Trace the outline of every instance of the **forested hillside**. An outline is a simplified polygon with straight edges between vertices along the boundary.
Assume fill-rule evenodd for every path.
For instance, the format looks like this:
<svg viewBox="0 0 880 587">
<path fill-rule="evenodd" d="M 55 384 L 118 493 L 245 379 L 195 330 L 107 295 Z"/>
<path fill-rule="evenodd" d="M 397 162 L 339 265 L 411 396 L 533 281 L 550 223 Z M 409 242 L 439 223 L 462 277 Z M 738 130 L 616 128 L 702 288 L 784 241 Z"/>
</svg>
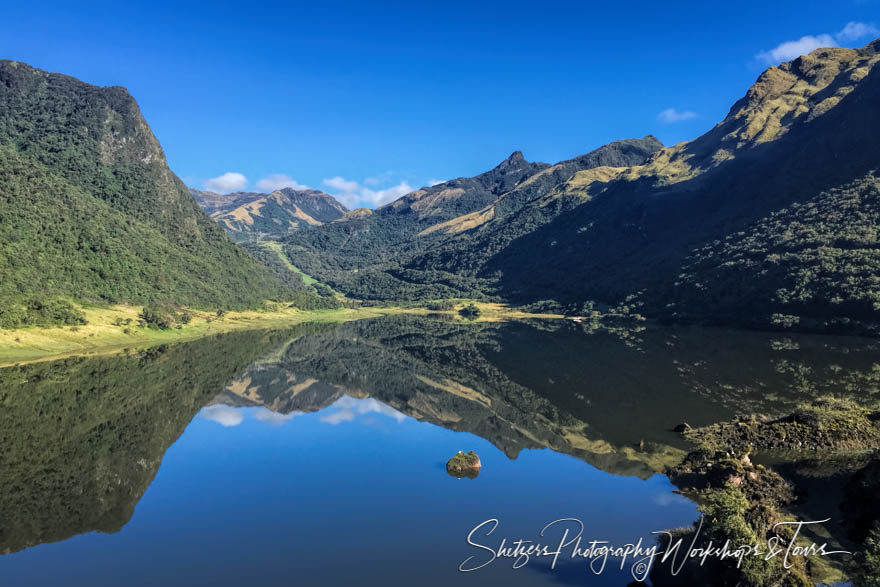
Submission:
<svg viewBox="0 0 880 587">
<path fill-rule="evenodd" d="M 861 49 L 824 48 L 764 72 L 721 122 L 696 140 L 661 149 L 659 145 L 639 160 L 619 160 L 572 168 L 572 163 L 529 168 L 532 173 L 457 216 L 419 225 L 418 232 L 396 229 L 413 221 L 396 219 L 389 211 L 406 205 L 409 196 L 344 229 L 335 225 L 288 238 L 288 255 L 302 267 L 349 294 L 369 298 L 428 298 L 455 295 L 484 296 L 524 304 L 548 299 L 576 313 L 599 303 L 661 319 L 865 333 L 880 333 L 880 244 L 878 240 L 877 173 L 880 157 L 880 39 Z"/>
<path fill-rule="evenodd" d="M 83 301 L 134 302 L 165 300 L 202 307 L 253 307 L 267 299 L 287 296 L 287 288 L 243 249 L 237 246 L 201 211 L 186 188 L 167 166 L 162 150 L 129 93 L 121 87 L 99 88 L 64 75 L 48 73 L 15 61 L 0 61 L 0 286 L 0 314 L 26 319 L 29 295 L 36 294 L 42 300 L 59 295 Z"/>
<path fill-rule="evenodd" d="M 519 150 L 490 171 L 472 178 L 460 178 L 418 190 L 374 211 L 349 214 L 338 221 L 312 230 L 293 233 L 284 239 L 287 254 L 303 270 L 355 297 L 370 299 L 424 299 L 456 295 L 480 295 L 490 287 L 489 282 L 458 267 L 416 275 L 405 265 L 408 260 L 444 242 L 451 235 L 461 233 L 467 238 L 476 227 L 491 220 L 505 218 L 529 202 L 537 201 L 554 190 L 558 184 L 589 170 L 602 177 L 629 166 L 642 163 L 663 146 L 655 137 L 618 141 L 571 160 L 554 165 L 527 162 Z M 488 258 L 492 251 L 486 250 L 476 254 Z"/>
</svg>

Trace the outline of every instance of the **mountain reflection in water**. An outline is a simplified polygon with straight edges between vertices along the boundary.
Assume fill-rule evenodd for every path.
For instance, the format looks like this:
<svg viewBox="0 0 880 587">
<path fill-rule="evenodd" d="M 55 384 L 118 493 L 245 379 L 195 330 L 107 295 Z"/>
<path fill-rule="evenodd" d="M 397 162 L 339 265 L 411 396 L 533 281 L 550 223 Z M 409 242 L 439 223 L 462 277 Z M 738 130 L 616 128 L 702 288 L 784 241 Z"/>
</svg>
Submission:
<svg viewBox="0 0 880 587">
<path fill-rule="evenodd" d="M 830 393 L 864 398 L 877 392 L 880 377 L 875 342 L 851 338 L 800 336 L 694 328 L 594 331 L 563 322 L 463 323 L 406 317 L 392 317 L 341 324 L 303 324 L 291 330 L 232 333 L 193 342 L 111 357 L 72 359 L 0 369 L 0 552 L 11 553 L 92 531 L 116 533 L 126 525 L 160 468 L 164 456 L 197 414 L 220 429 L 233 429 L 252 421 L 264 426 L 297 426 L 296 417 L 315 412 L 321 425 L 427 422 L 443 430 L 470 433 L 494 445 L 509 459 L 520 458 L 524 450 L 548 448 L 611 474 L 647 480 L 681 457 L 687 447 L 671 429 L 683 420 L 695 426 L 730 418 L 734 413 L 778 413 L 815 395 Z M 492 483 L 493 462 L 498 475 L 505 470 L 491 455 L 482 454 L 485 472 L 471 484 Z M 540 468 L 530 456 L 517 472 L 522 476 Z M 431 465 L 441 472 L 452 446 Z M 409 443 L 432 435 L 420 427 Z M 376 453 L 374 467 L 384 467 L 385 456 Z M 0 581 L 4 575 L 4 557 L 0 557 Z"/>
</svg>

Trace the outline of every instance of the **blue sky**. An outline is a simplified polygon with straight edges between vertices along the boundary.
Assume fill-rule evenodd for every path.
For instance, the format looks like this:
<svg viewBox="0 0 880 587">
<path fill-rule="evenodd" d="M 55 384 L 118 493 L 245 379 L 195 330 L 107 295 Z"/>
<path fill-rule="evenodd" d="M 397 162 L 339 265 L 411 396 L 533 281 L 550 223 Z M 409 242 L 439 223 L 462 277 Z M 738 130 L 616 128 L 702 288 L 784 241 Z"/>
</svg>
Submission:
<svg viewBox="0 0 880 587">
<path fill-rule="evenodd" d="M 71 2 L 6 3 L 0 57 L 21 60 L 39 68 L 66 73 L 97 85 L 123 85 L 131 91 L 163 146 L 171 168 L 190 185 L 218 189 L 269 189 L 283 184 L 306 185 L 340 195 L 348 206 L 380 204 L 424 184 L 485 171 L 519 148 L 529 160 L 553 162 L 578 155 L 616 139 L 654 134 L 667 144 L 696 137 L 719 121 L 767 65 L 823 44 L 861 46 L 880 35 L 880 0 L 839 0 L 835 2 L 514 2 L 260 2 L 245 3 Z"/>
</svg>

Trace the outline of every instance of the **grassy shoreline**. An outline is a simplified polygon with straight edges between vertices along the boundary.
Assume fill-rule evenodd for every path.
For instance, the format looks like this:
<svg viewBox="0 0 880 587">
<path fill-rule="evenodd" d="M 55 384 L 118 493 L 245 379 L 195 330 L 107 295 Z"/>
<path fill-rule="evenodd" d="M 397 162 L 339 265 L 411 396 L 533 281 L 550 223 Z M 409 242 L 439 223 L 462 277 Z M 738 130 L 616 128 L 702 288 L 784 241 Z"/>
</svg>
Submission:
<svg viewBox="0 0 880 587">
<path fill-rule="evenodd" d="M 781 537 L 786 544 L 794 538 L 790 527 L 775 527 L 776 523 L 797 521 L 796 510 L 810 499 L 820 502 L 830 522 L 846 535 L 831 536 L 827 527 L 809 528 L 797 536 L 797 544 L 805 548 L 811 543 L 807 535 L 815 531 L 815 540 L 832 542 L 835 549 L 855 552 L 855 558 L 798 557 L 790 568 L 784 567 L 778 558 L 746 558 L 740 567 L 734 561 L 714 562 L 709 570 L 713 578 L 725 577 L 724 584 L 806 586 L 855 580 L 855 585 L 875 585 L 861 580 L 869 576 L 880 576 L 880 547 L 865 536 L 857 536 L 853 529 L 857 518 L 880 537 L 880 522 L 869 498 L 853 498 L 846 493 L 852 482 L 846 480 L 863 475 L 864 492 L 873 497 L 880 488 L 875 471 L 880 469 L 880 406 L 871 400 L 864 405 L 848 400 L 827 396 L 800 405 L 793 412 L 778 418 L 745 416 L 695 429 L 683 429 L 681 434 L 696 447 L 680 464 L 667 469 L 666 474 L 682 493 L 695 500 L 708 523 L 708 534 L 700 544 L 710 539 L 721 545 L 726 539 L 737 545 L 762 543 L 774 536 Z M 812 493 L 798 481 L 836 478 L 841 494 Z M 763 455 L 778 455 L 777 464 L 789 464 L 789 471 L 784 476 L 777 466 L 766 466 L 751 459 Z M 830 464 L 830 470 L 810 470 L 810 460 Z M 667 585 L 667 576 L 659 574 L 652 577 L 657 585 Z M 800 468 L 808 472 L 801 478 L 790 473 Z M 845 465 L 835 469 L 832 463 L 839 462 Z M 693 528 L 683 533 L 693 537 Z M 808 519 L 821 520 L 824 515 Z"/>
<path fill-rule="evenodd" d="M 143 306 L 116 305 L 107 307 L 78 307 L 85 315 L 88 324 L 81 326 L 32 327 L 0 331 L 0 368 L 20 364 L 57 359 L 68 356 L 108 354 L 156 345 L 194 340 L 206 336 L 238 330 L 282 328 L 305 322 L 323 321 L 342 322 L 394 314 L 409 314 L 420 315 L 439 314 L 422 307 L 381 306 L 307 311 L 291 308 L 268 311 L 230 311 L 219 317 L 210 312 L 192 310 L 192 322 L 177 328 L 163 330 L 136 325 Z M 482 313 L 476 321 L 494 321 L 535 318 L 558 319 L 563 316 L 548 314 L 532 314 L 509 308 L 501 304 L 476 302 Z M 440 313 L 458 318 L 457 310 Z M 130 320 L 128 325 L 118 325 L 120 321 Z"/>
</svg>

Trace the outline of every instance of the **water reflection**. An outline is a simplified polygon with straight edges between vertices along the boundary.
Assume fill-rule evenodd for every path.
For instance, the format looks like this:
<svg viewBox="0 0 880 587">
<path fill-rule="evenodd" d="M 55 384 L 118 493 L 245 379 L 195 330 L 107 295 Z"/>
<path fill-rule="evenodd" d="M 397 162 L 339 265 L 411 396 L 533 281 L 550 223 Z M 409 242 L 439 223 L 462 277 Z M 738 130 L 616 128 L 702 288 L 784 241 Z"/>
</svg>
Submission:
<svg viewBox="0 0 880 587">
<path fill-rule="evenodd" d="M 135 506 L 155 476 L 167 448 L 179 437 L 193 417 L 231 379 L 259 357 L 288 339 L 289 333 L 258 332 L 225 335 L 173 347 L 159 347 L 140 353 L 116 357 L 90 359 L 74 358 L 0 370 L 0 509 L 0 552 L 11 553 L 39 543 L 58 541 L 86 531 L 116 532 L 130 519 Z"/>
<path fill-rule="evenodd" d="M 857 339 L 766 334 L 695 328 L 593 331 L 569 323 L 471 324 L 401 317 L 348 323 L 304 325 L 290 331 L 237 333 L 139 353 L 92 359 L 76 358 L 0 370 L 0 552 L 9 553 L 91 531 L 116 532 L 126 524 L 159 469 L 164 454 L 198 413 L 206 423 L 228 433 L 257 422 L 262 426 L 297 426 L 304 415 L 316 413 L 315 424 L 342 431 L 345 426 L 404 425 L 412 419 L 484 439 L 515 460 L 527 449 L 549 448 L 614 474 L 648 479 L 681 456 L 685 447 L 671 429 L 684 420 L 695 426 L 729 418 L 736 412 L 781 412 L 812 395 L 831 393 L 865 398 L 877 393 L 880 376 L 876 343 Z M 680 498 L 660 490 L 651 499 L 652 507 L 675 506 Z M 535 465 L 533 460 L 521 465 L 523 474 Z M 360 437 L 349 442 L 372 442 Z"/>
<path fill-rule="evenodd" d="M 775 334 L 694 328 L 586 331 L 582 326 L 558 322 L 498 324 L 467 324 L 400 317 L 349 323 L 338 328 L 294 339 L 232 381 L 215 401 L 229 405 L 260 406 L 281 414 L 322 410 L 343 398 L 370 398 L 379 406 L 454 430 L 471 432 L 487 439 L 513 459 L 526 448 L 548 448 L 570 454 L 608 472 L 646 478 L 679 459 L 685 446 L 672 429 L 682 421 L 697 426 L 730 418 L 737 413 L 780 413 L 815 395 L 833 393 L 865 399 L 878 392 L 880 373 L 874 341 L 814 336 L 781 337 Z M 354 417 L 346 411 L 329 420 Z"/>
</svg>

